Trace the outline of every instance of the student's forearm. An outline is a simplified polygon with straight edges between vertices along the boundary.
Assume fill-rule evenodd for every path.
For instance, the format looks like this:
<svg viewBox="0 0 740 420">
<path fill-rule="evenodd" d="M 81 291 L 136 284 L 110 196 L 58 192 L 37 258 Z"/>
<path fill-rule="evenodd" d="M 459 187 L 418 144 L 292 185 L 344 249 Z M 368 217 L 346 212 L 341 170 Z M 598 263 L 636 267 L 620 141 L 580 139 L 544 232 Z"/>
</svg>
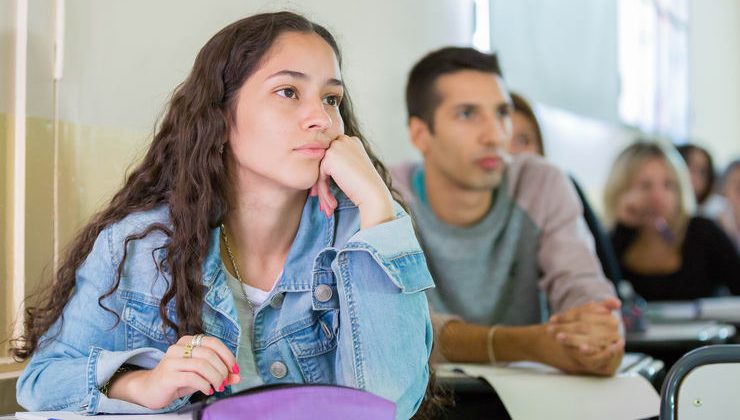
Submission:
<svg viewBox="0 0 740 420">
<path fill-rule="evenodd" d="M 583 373 L 609 376 L 614 374 L 618 368 L 624 353 L 623 341 L 615 343 L 595 355 L 582 354 L 579 349 L 569 348 L 558 343 L 556 339 L 547 333 L 545 323 L 522 327 L 498 327 L 493 335 L 492 346 L 495 362 L 533 361 L 549 365 L 570 373 Z M 486 363 L 490 362 L 488 344 L 490 327 L 481 326 L 454 320 L 446 323 L 439 334 L 441 352 L 449 362 Z"/>
<path fill-rule="evenodd" d="M 493 343 L 494 353 L 497 361 L 513 362 L 526 360 L 546 363 L 545 347 L 541 341 L 546 332 L 543 325 L 529 325 L 531 326 L 513 327 L 498 327 L 493 338 Z"/>
<path fill-rule="evenodd" d="M 441 338 L 441 350 L 443 354 L 449 361 L 458 362 L 489 363 L 489 354 L 488 343 L 490 327 L 483 326 L 457 321 L 451 321 L 442 329 Z M 502 326 L 497 328 L 493 337 L 493 351 L 496 361 L 501 362 L 522 361 L 520 360 L 543 361 L 542 349 L 537 343 L 545 332 L 541 325 L 519 327 L 510 327 Z"/>
</svg>

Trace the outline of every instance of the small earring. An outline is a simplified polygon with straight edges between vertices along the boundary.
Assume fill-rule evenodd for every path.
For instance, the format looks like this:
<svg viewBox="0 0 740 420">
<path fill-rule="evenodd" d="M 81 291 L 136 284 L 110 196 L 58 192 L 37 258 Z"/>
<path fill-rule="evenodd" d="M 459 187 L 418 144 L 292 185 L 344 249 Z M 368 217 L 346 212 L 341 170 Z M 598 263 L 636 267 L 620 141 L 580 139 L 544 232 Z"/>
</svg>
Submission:
<svg viewBox="0 0 740 420">
<path fill-rule="evenodd" d="M 224 148 L 224 144 L 226 143 L 222 143 L 219 148 L 218 152 L 220 153 L 218 154 L 223 154 Z"/>
</svg>

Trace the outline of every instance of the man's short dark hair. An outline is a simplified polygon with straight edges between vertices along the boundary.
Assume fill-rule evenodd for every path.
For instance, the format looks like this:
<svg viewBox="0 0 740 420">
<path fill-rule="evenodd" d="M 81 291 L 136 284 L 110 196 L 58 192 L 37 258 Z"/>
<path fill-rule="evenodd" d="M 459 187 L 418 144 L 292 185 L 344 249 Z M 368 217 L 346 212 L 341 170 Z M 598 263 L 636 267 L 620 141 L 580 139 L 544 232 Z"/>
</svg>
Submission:
<svg viewBox="0 0 740 420">
<path fill-rule="evenodd" d="M 411 70 L 406 88 L 406 99 L 408 118 L 417 117 L 424 121 L 432 132 L 434 123 L 433 116 L 442 99 L 435 85 L 438 78 L 444 75 L 464 70 L 472 70 L 495 74 L 502 78 L 502 73 L 495 53 L 488 54 L 468 47 L 446 47 L 427 54 Z"/>
</svg>

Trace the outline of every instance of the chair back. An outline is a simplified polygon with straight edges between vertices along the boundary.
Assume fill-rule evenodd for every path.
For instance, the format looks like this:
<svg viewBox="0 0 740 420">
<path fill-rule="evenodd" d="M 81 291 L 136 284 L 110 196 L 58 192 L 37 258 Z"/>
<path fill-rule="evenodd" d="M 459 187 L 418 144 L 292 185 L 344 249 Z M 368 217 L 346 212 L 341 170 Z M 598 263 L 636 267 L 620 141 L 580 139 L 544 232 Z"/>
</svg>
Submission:
<svg viewBox="0 0 740 420">
<path fill-rule="evenodd" d="M 740 412 L 740 364 L 740 345 L 712 345 L 693 350 L 685 355 L 674 364 L 665 379 L 661 393 L 660 420 L 691 420 L 695 419 L 708 420 L 736 418 Z"/>
</svg>

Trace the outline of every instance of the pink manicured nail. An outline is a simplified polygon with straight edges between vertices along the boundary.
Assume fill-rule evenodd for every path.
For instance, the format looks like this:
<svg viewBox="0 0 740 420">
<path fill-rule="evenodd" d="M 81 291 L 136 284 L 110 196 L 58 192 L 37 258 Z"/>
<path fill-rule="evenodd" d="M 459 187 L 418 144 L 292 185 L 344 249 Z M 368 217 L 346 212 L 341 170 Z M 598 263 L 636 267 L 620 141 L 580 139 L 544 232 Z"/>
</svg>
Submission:
<svg viewBox="0 0 740 420">
<path fill-rule="evenodd" d="M 235 363 L 232 367 L 232 373 L 237 374 L 241 373 L 240 372 L 238 365 Z"/>
<path fill-rule="evenodd" d="M 211 395 L 213 395 L 214 391 L 212 388 L 210 389 L 209 389 L 208 393 L 209 397 Z"/>
</svg>

